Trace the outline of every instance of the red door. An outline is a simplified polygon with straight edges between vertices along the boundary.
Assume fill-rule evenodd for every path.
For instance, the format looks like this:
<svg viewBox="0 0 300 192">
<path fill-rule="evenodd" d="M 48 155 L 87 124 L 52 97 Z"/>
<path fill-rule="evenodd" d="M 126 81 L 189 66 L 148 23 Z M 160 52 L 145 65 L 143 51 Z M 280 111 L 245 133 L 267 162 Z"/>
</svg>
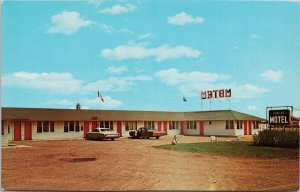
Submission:
<svg viewBox="0 0 300 192">
<path fill-rule="evenodd" d="M 163 128 L 167 135 L 168 133 L 167 124 L 166 120 L 164 123 L 163 121 Z"/>
<path fill-rule="evenodd" d="M 84 121 L 84 138 L 86 134 L 88 131 L 89 133 L 89 121 Z"/>
<path fill-rule="evenodd" d="M 32 128 L 31 123 L 32 122 L 28 121 L 26 122 L 25 123 L 25 128 L 24 132 L 25 138 L 23 139 L 28 140 L 32 140 Z"/>
<path fill-rule="evenodd" d="M 117 123 L 117 131 L 120 135 L 121 137 L 122 135 L 122 123 L 123 122 L 119 121 Z"/>
<path fill-rule="evenodd" d="M 97 127 L 97 121 L 92 121 L 92 129 Z"/>
<path fill-rule="evenodd" d="M 200 135 L 201 136 L 205 135 L 204 134 L 204 122 L 203 121 L 199 121 Z"/>
<path fill-rule="evenodd" d="M 16 141 L 20 141 L 21 139 L 21 122 L 19 121 L 15 121 L 14 124 L 14 140 Z"/>
<path fill-rule="evenodd" d="M 180 124 L 181 127 L 180 128 L 181 131 L 180 132 L 181 135 L 183 135 L 183 128 L 184 124 L 183 120 Z"/>
<path fill-rule="evenodd" d="M 161 131 L 161 122 L 158 122 L 158 131 Z"/>
<path fill-rule="evenodd" d="M 251 135 L 252 135 L 252 124 L 251 123 L 253 122 L 249 121 L 248 128 L 248 134 Z"/>
<path fill-rule="evenodd" d="M 247 135 L 247 130 L 248 126 L 247 121 L 244 121 L 244 135 Z"/>
</svg>

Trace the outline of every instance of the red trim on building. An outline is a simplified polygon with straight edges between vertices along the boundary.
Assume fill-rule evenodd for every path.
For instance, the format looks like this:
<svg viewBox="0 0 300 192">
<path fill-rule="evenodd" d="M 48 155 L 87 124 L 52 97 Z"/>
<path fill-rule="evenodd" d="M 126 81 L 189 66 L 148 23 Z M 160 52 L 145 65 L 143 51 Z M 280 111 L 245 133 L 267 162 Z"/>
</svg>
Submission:
<svg viewBox="0 0 300 192">
<path fill-rule="evenodd" d="M 24 139 L 27 140 L 32 140 L 32 125 L 30 121 L 26 121 L 25 123 L 24 132 Z"/>
<path fill-rule="evenodd" d="M 120 135 L 121 137 L 122 135 L 122 123 L 123 122 L 119 121 L 117 123 L 117 131 Z"/>
<path fill-rule="evenodd" d="M 244 121 L 244 135 L 247 135 L 248 123 L 247 121 Z"/>
<path fill-rule="evenodd" d="M 84 126 L 83 124 L 84 128 L 84 139 L 85 137 L 87 132 L 89 132 L 89 121 L 84 121 Z"/>
<path fill-rule="evenodd" d="M 200 135 L 201 136 L 205 135 L 204 134 L 204 122 L 203 121 L 199 121 Z"/>
<path fill-rule="evenodd" d="M 184 123 L 185 122 L 181 121 L 180 126 L 180 134 L 183 135 L 183 129 Z"/>
<path fill-rule="evenodd" d="M 14 141 L 20 141 L 21 139 L 21 121 L 14 121 Z"/>
<path fill-rule="evenodd" d="M 168 134 L 167 121 L 164 121 L 163 124 L 163 128 L 166 133 L 167 134 Z"/>
<path fill-rule="evenodd" d="M 248 134 L 251 135 L 252 135 L 252 121 L 249 121 L 248 124 Z"/>
<path fill-rule="evenodd" d="M 161 131 L 161 123 L 163 123 L 159 121 L 157 122 L 158 126 L 158 131 Z"/>
<path fill-rule="evenodd" d="M 97 127 L 97 121 L 92 121 L 92 128 L 91 126 L 92 129 Z"/>
</svg>

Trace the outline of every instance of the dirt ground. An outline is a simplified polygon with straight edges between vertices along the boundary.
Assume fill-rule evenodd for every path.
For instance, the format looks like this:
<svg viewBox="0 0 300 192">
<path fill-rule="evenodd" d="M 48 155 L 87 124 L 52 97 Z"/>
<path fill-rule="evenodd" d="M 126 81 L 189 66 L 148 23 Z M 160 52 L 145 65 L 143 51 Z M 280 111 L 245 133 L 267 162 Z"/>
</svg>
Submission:
<svg viewBox="0 0 300 192">
<path fill-rule="evenodd" d="M 83 140 L 61 141 L 25 141 L 13 143 L 24 146 L 2 148 L 2 188 L 9 190 L 70 190 L 74 191 L 142 190 L 262 190 L 299 190 L 299 159 L 285 158 L 269 159 L 265 158 L 224 156 L 206 153 L 176 152 L 150 147 L 155 145 L 170 144 L 171 137 L 165 136 L 158 140 L 153 139 L 147 140 L 136 140 L 125 138 L 120 138 L 114 141 L 87 141 Z M 209 137 L 180 136 L 179 142 L 191 142 L 210 141 Z M 224 138 L 220 140 L 229 140 L 232 138 Z"/>
</svg>

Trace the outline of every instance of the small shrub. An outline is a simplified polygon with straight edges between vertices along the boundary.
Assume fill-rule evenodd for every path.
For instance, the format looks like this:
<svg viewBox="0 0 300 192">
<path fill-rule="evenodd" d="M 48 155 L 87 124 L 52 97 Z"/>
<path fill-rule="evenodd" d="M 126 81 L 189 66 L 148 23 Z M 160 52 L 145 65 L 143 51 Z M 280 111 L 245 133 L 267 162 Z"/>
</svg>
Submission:
<svg viewBox="0 0 300 192">
<path fill-rule="evenodd" d="M 264 130 L 259 132 L 257 135 L 253 135 L 253 144 L 259 146 L 271 146 L 278 147 L 295 148 L 299 148 L 299 131 L 297 130 L 275 130 L 267 129 L 269 130 Z"/>
</svg>

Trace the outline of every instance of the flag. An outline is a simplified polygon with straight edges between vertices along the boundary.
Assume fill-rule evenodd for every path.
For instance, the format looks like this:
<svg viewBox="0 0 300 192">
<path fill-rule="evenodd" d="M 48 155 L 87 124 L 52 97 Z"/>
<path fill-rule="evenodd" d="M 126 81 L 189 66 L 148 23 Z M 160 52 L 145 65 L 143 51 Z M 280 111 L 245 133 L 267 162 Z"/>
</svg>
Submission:
<svg viewBox="0 0 300 192">
<path fill-rule="evenodd" d="M 103 103 L 104 101 L 104 99 L 100 93 L 100 91 L 98 91 L 98 98 L 100 98 Z"/>
<path fill-rule="evenodd" d="M 183 97 L 183 101 L 186 102 L 187 101 L 185 97 Z"/>
</svg>

